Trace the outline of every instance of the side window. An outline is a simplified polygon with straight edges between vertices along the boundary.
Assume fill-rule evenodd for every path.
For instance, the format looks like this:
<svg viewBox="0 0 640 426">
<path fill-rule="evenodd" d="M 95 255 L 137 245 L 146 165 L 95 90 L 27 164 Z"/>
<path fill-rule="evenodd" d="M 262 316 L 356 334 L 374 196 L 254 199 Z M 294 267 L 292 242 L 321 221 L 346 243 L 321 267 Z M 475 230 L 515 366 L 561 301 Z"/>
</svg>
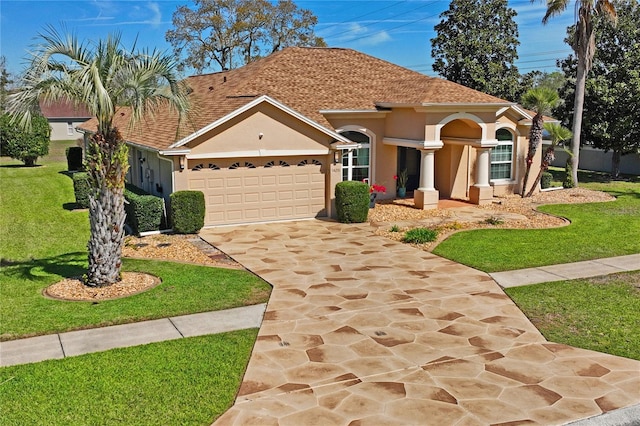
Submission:
<svg viewBox="0 0 640 426">
<path fill-rule="evenodd" d="M 490 180 L 508 180 L 512 179 L 513 158 L 514 138 L 513 134 L 508 129 L 498 129 L 496 132 L 496 137 L 498 140 L 498 145 L 491 150 L 491 161 Z"/>
</svg>

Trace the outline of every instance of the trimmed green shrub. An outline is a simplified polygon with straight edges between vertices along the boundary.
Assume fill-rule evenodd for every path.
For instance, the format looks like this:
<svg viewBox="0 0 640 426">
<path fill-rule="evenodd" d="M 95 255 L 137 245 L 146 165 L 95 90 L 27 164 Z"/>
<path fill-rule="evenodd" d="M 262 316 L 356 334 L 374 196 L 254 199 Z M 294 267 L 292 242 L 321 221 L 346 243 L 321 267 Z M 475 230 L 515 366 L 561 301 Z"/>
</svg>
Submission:
<svg viewBox="0 0 640 426">
<path fill-rule="evenodd" d="M 142 232 L 155 231 L 159 231 L 162 222 L 164 202 L 162 198 L 147 194 L 140 190 L 131 186 L 127 186 L 124 193 L 125 197 L 125 209 L 127 217 L 126 221 L 131 226 L 132 230 L 136 235 Z"/>
<path fill-rule="evenodd" d="M 563 182 L 563 187 L 566 188 L 573 188 L 575 187 L 575 183 L 573 180 L 573 175 L 572 171 L 573 169 L 571 161 L 571 157 L 569 157 L 566 162 L 565 171 L 565 179 Z"/>
<path fill-rule="evenodd" d="M 369 210 L 370 194 L 369 185 L 363 182 L 353 181 L 338 182 L 335 188 L 337 220 L 342 223 L 361 223 L 366 222 Z"/>
<path fill-rule="evenodd" d="M 171 209 L 171 223 L 174 232 L 182 234 L 194 234 L 199 232 L 204 225 L 205 209 L 205 201 L 204 194 L 200 191 L 185 191 L 176 191 L 170 195 Z"/>
<path fill-rule="evenodd" d="M 414 228 L 406 232 L 403 238 L 403 242 L 410 243 L 423 244 L 429 242 L 435 241 L 439 233 L 435 230 L 427 228 Z"/>
<path fill-rule="evenodd" d="M 66 150 L 67 165 L 68 171 L 78 171 L 83 170 L 83 151 L 81 147 L 68 147 Z"/>
<path fill-rule="evenodd" d="M 553 175 L 552 174 L 548 172 L 544 172 L 541 176 L 541 188 L 544 189 L 551 187 L 551 183 L 553 179 Z"/>
<path fill-rule="evenodd" d="M 91 188 L 88 174 L 84 172 L 77 173 L 73 174 L 73 181 L 74 193 L 77 206 L 81 208 L 89 208 L 89 197 L 91 190 Z"/>
</svg>

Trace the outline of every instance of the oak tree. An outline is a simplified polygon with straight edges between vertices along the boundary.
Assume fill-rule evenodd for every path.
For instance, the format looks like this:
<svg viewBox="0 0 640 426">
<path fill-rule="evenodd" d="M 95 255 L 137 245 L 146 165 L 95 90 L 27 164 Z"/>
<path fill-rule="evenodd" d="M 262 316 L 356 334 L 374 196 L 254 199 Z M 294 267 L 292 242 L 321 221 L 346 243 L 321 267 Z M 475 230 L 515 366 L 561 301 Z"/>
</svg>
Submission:
<svg viewBox="0 0 640 426">
<path fill-rule="evenodd" d="M 178 7 L 173 16 L 173 28 L 165 33 L 166 40 L 172 45 L 175 55 L 181 58 L 180 67 L 192 69 L 199 73 L 206 69 L 228 70 L 248 63 L 254 60 L 289 46 L 325 46 L 323 39 L 315 35 L 314 28 L 317 22 L 316 16 L 309 10 L 298 8 L 292 0 L 280 0 L 274 4 L 266 0 L 194 0 L 194 9 L 186 5 Z"/>
<path fill-rule="evenodd" d="M 441 21 L 435 27 L 437 36 L 431 40 L 432 55 L 434 59 L 433 70 L 446 79 L 495 96 L 512 101 L 518 101 L 522 94 L 520 87 L 520 74 L 513 62 L 518 58 L 517 49 L 519 45 L 517 24 L 514 20 L 516 13 L 514 9 L 508 7 L 507 0 L 451 0 L 449 8 L 440 15 Z"/>
</svg>

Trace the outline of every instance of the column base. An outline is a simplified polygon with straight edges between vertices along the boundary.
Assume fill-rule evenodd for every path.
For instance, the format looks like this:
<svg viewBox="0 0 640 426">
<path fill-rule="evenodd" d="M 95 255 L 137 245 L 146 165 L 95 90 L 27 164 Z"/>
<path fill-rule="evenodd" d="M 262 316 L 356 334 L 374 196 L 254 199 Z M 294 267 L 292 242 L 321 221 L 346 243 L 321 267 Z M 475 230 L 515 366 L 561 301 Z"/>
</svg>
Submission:
<svg viewBox="0 0 640 426">
<path fill-rule="evenodd" d="M 482 205 L 488 204 L 492 203 L 493 199 L 493 187 L 489 186 L 472 186 L 469 190 L 469 199 L 473 204 Z"/>
<path fill-rule="evenodd" d="M 430 190 L 416 189 L 414 192 L 414 203 L 417 208 L 425 210 L 436 209 L 438 208 L 439 194 L 439 190 Z"/>
</svg>

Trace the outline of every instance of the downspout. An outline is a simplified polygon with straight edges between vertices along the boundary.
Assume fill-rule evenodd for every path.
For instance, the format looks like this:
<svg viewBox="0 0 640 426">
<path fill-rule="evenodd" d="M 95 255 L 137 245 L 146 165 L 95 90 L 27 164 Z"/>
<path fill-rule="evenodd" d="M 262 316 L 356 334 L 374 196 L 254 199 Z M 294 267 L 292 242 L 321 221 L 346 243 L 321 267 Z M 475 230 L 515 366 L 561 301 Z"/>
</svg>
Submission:
<svg viewBox="0 0 640 426">
<path fill-rule="evenodd" d="M 161 156 L 159 152 L 156 152 L 156 155 L 159 160 L 163 160 L 169 162 L 171 165 L 171 174 L 170 172 L 171 178 L 171 190 L 169 194 L 174 192 L 175 186 L 174 166 L 174 162 L 172 159 L 168 159 L 162 156 Z M 169 226 L 169 219 L 167 210 L 165 197 L 164 196 L 162 197 L 163 201 L 163 209 L 165 218 L 165 222 L 168 228 Z"/>
</svg>

